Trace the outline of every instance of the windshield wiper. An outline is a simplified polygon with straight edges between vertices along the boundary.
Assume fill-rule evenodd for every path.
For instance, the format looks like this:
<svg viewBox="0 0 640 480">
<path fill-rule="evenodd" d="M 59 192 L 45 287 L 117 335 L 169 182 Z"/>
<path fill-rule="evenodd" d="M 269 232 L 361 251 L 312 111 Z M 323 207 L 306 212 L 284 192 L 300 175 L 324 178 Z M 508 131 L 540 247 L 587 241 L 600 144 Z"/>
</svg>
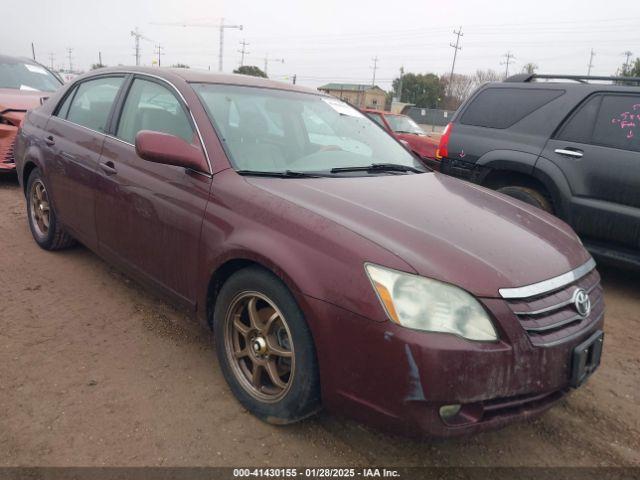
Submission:
<svg viewBox="0 0 640 480">
<path fill-rule="evenodd" d="M 304 172 L 288 170 L 284 171 L 267 171 L 245 170 L 237 170 L 238 174 L 246 176 L 262 176 L 266 177 L 289 178 L 318 178 L 323 176 L 318 174 L 309 172 Z"/>
<path fill-rule="evenodd" d="M 386 171 L 391 172 L 404 172 L 423 173 L 427 171 L 420 169 L 414 167 L 400 164 L 384 163 L 377 163 L 365 166 L 341 167 L 331 168 L 330 173 L 353 172 L 363 171 L 370 172 L 382 172 Z"/>
</svg>

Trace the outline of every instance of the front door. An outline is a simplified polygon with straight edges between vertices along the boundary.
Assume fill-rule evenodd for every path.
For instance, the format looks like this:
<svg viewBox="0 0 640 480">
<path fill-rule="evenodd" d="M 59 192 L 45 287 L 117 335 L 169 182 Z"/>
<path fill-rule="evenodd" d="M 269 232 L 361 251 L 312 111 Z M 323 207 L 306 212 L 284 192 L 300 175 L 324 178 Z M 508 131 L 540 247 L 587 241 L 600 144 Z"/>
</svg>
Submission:
<svg viewBox="0 0 640 480">
<path fill-rule="evenodd" d="M 203 218 L 208 198 L 211 181 L 211 175 L 174 166 L 152 163 L 139 158 L 134 147 L 136 134 L 141 130 L 157 131 L 178 136 L 201 148 L 200 142 L 185 107 L 168 85 L 158 80 L 135 76 L 123 104 L 119 122 L 114 127 L 114 137 L 106 137 L 99 167 L 99 185 L 96 201 L 96 218 L 100 252 L 125 267 L 133 274 L 162 288 L 177 299 L 191 306 L 195 305 L 198 249 Z"/>
<path fill-rule="evenodd" d="M 594 95 L 587 99 L 566 122 L 554 137 L 548 141 L 542 155 L 557 165 L 564 174 L 572 190 L 570 222 L 575 230 L 587 240 L 610 242 L 632 249 L 640 249 L 640 95 L 603 93 Z"/>
<path fill-rule="evenodd" d="M 51 117 L 47 125 L 47 135 L 45 140 L 49 147 L 51 156 L 47 176 L 53 203 L 60 220 L 74 236 L 91 248 L 96 246 L 95 221 L 95 192 L 96 170 L 105 137 L 106 124 L 117 94 L 123 82 L 123 76 L 107 77 L 82 82 L 72 89 L 55 115 Z"/>
</svg>

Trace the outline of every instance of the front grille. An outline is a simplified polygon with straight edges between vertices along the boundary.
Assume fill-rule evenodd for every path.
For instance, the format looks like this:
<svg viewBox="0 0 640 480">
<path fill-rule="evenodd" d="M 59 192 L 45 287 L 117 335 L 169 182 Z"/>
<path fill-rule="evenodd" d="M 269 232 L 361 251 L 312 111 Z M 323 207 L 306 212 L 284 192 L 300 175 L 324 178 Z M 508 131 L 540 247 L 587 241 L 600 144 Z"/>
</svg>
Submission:
<svg viewBox="0 0 640 480">
<path fill-rule="evenodd" d="M 595 268 L 585 275 L 569 284 L 529 298 L 513 299 L 506 300 L 510 308 L 516 316 L 533 344 L 537 346 L 549 346 L 559 343 L 572 337 L 596 322 L 601 318 L 604 312 L 603 292 L 599 275 Z M 581 288 L 588 292 L 591 303 L 591 313 L 585 317 L 579 314 L 574 303 L 574 293 Z"/>
<path fill-rule="evenodd" d="M 11 164 L 15 163 L 14 152 L 17 130 L 14 126 L 10 128 L 4 128 L 0 130 L 0 163 Z"/>
</svg>

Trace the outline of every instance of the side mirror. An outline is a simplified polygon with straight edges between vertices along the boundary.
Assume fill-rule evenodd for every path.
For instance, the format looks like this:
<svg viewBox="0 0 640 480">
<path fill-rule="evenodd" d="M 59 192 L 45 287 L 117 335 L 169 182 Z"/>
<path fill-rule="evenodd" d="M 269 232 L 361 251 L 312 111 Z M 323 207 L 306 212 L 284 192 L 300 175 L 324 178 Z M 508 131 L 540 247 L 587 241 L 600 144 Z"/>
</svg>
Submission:
<svg viewBox="0 0 640 480">
<path fill-rule="evenodd" d="M 207 171 L 207 164 L 203 152 L 198 148 L 179 137 L 164 133 L 146 130 L 139 131 L 135 138 L 135 147 L 137 155 L 144 160 L 151 162 L 188 168 L 198 171 Z"/>
</svg>

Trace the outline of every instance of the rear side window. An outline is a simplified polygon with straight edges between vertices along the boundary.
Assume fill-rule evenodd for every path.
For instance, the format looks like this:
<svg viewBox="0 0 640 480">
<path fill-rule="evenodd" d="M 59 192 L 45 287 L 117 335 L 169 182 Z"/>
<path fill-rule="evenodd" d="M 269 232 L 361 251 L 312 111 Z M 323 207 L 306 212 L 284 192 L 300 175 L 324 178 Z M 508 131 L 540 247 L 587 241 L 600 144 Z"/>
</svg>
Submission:
<svg viewBox="0 0 640 480">
<path fill-rule="evenodd" d="M 632 151 L 640 152 L 640 96 L 634 95 L 604 95 L 593 131 L 592 143 L 603 146 Z"/>
<path fill-rule="evenodd" d="M 173 135 L 181 138 L 190 143 L 195 144 L 195 136 L 194 131 L 181 104 L 174 94 L 167 88 L 155 82 L 138 78 L 134 80 L 126 99 L 117 131 L 117 137 L 123 140 L 133 144 L 137 133 L 142 130 L 149 130 Z"/>
<path fill-rule="evenodd" d="M 66 119 L 72 122 L 86 127 L 99 132 L 105 132 L 106 128 L 106 124 L 115 98 L 123 82 L 123 77 L 107 77 L 83 82 L 78 86 L 69 106 L 68 112 L 66 112 Z M 64 103 L 63 105 L 60 113 L 64 112 Z"/>
<path fill-rule="evenodd" d="M 559 140 L 586 144 L 590 143 L 596 119 L 602 99 L 602 95 L 596 95 L 588 100 L 580 107 L 576 111 L 569 119 L 561 129 L 556 137 Z"/>
<path fill-rule="evenodd" d="M 479 93 L 465 111 L 461 118 L 461 123 L 467 125 L 501 129 L 508 128 L 546 104 L 564 94 L 564 90 L 506 88 L 488 88 Z"/>
</svg>

